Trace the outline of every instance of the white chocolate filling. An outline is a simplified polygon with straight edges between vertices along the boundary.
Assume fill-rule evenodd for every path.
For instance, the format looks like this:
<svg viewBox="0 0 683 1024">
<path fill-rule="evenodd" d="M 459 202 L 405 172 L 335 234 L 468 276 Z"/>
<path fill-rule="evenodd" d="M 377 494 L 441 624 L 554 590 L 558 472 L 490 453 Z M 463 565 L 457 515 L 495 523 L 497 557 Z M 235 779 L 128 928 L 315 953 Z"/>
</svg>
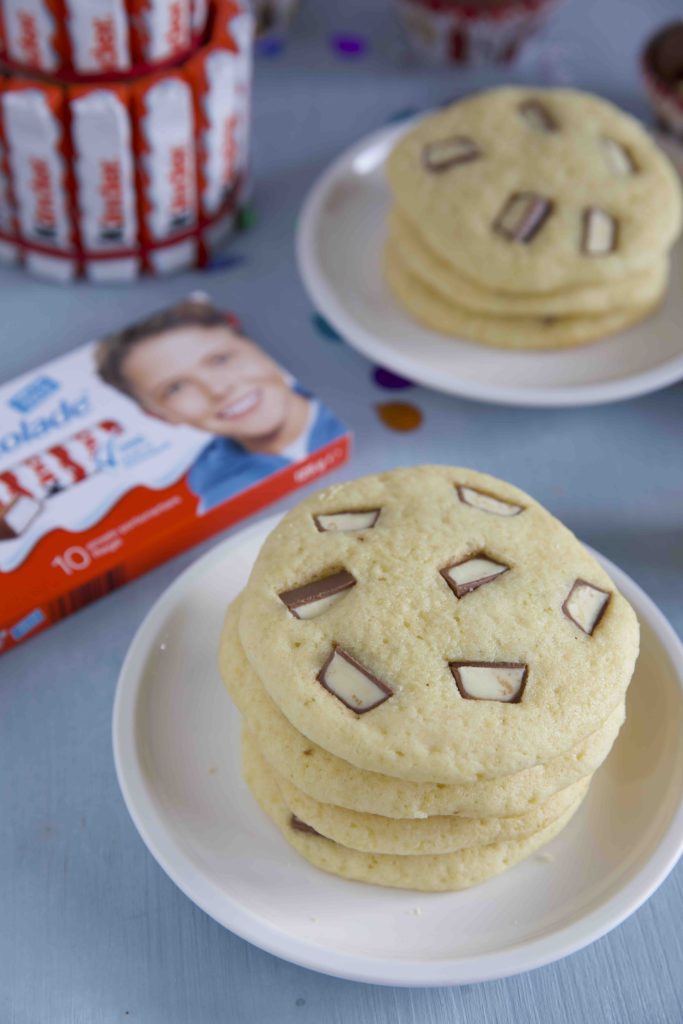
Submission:
<svg viewBox="0 0 683 1024">
<path fill-rule="evenodd" d="M 628 150 L 617 141 L 609 137 L 605 136 L 601 139 L 602 146 L 606 161 L 610 170 L 615 174 L 619 176 L 630 176 L 636 172 L 636 166 Z"/>
<path fill-rule="evenodd" d="M 586 215 L 584 239 L 584 250 L 591 255 L 604 255 L 613 251 L 615 244 L 617 227 L 615 219 L 604 210 L 597 208 L 591 208 Z"/>
<path fill-rule="evenodd" d="M 450 567 L 443 571 L 456 586 L 461 588 L 476 582 L 487 580 L 491 577 L 499 575 L 507 571 L 508 567 L 482 557 L 474 557 L 464 562 Z"/>
<path fill-rule="evenodd" d="M 578 581 L 574 586 L 564 606 L 567 613 L 571 618 L 586 634 L 591 635 L 610 597 L 609 594 L 582 581 Z"/>
<path fill-rule="evenodd" d="M 480 666 L 458 666 L 457 670 L 459 675 L 462 688 L 467 695 L 473 699 L 509 702 L 515 699 L 524 681 L 526 666 L 504 667 L 493 664 Z"/>
<path fill-rule="evenodd" d="M 309 620 L 315 618 L 325 612 L 336 602 L 346 594 L 350 587 L 347 587 L 337 592 L 291 608 L 292 613 L 298 618 L 304 620 Z"/>
<path fill-rule="evenodd" d="M 346 658 L 336 649 L 333 656 L 324 671 L 323 678 L 325 686 L 349 707 L 359 711 L 367 711 L 388 698 L 389 694 L 362 671 Z"/>
<path fill-rule="evenodd" d="M 522 506 L 496 498 L 466 486 L 460 486 L 458 489 L 460 500 L 464 503 L 482 511 L 501 516 L 514 516 L 522 511 Z"/>
<path fill-rule="evenodd" d="M 353 512 L 354 511 L 317 515 L 316 520 L 319 530 L 326 532 L 350 532 L 373 528 L 379 516 L 380 509 L 372 509 L 374 510 Z"/>
</svg>

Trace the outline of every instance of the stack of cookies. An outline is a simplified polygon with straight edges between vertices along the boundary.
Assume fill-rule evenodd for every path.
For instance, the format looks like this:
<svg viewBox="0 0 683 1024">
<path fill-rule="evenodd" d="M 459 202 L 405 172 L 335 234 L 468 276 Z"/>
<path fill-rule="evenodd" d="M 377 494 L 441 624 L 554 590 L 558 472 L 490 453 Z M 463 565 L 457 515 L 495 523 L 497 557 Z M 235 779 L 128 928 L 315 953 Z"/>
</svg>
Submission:
<svg viewBox="0 0 683 1024">
<path fill-rule="evenodd" d="M 470 97 L 420 121 L 394 148 L 386 169 L 393 198 L 385 250 L 385 278 L 396 299 L 418 322 L 445 334 L 502 347 L 529 349 L 580 345 L 619 331 L 647 316 L 662 300 L 668 283 L 670 251 L 680 232 L 682 217 L 681 185 L 674 167 L 636 120 L 600 98 L 571 90 L 502 88 Z"/>
<path fill-rule="evenodd" d="M 638 653 L 639 631 L 635 614 L 598 563 L 563 525 L 526 494 L 503 481 L 470 470 L 425 466 L 388 472 L 322 490 L 286 515 L 264 544 L 245 590 L 229 609 L 222 637 L 220 663 L 225 683 L 243 718 L 243 773 L 256 799 L 295 849 L 315 866 L 349 879 L 425 891 L 456 890 L 482 882 L 538 850 L 562 830 L 582 802 L 593 775 L 607 756 L 623 721 L 625 695 Z"/>
</svg>

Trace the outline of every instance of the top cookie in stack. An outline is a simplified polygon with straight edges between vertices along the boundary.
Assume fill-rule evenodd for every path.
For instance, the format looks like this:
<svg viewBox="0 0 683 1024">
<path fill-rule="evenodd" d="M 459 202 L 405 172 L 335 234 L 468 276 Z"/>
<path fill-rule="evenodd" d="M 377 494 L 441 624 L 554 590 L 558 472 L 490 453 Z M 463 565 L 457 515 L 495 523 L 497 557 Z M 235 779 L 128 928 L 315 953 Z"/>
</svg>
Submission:
<svg viewBox="0 0 683 1024">
<path fill-rule="evenodd" d="M 387 280 L 395 295 L 418 320 L 439 331 L 505 347 L 536 348 L 581 344 L 614 332 L 643 317 L 659 303 L 667 285 L 669 252 L 680 232 L 682 216 L 681 186 L 674 168 L 637 121 L 605 100 L 572 90 L 503 88 L 473 96 L 424 119 L 397 144 L 388 161 L 387 174 L 393 197 L 385 264 Z"/>
<path fill-rule="evenodd" d="M 638 652 L 638 621 L 607 575 L 570 532 L 525 493 L 510 485 L 472 470 L 416 466 L 325 489 L 289 513 L 264 544 L 246 588 L 227 618 L 221 653 L 222 674 L 249 728 L 245 773 L 268 813 L 282 824 L 292 811 L 297 822 L 285 834 L 313 862 L 345 876 L 421 888 L 459 888 L 495 873 L 550 839 L 579 805 L 591 775 L 607 755 L 623 719 L 625 694 Z M 476 827 L 459 828 L 437 816 L 452 815 L 480 820 Z M 429 865 L 410 860 L 431 843 Z M 430 824 L 418 829 L 414 820 L 428 816 Z M 408 856 L 400 864 L 382 857 Z"/>
</svg>

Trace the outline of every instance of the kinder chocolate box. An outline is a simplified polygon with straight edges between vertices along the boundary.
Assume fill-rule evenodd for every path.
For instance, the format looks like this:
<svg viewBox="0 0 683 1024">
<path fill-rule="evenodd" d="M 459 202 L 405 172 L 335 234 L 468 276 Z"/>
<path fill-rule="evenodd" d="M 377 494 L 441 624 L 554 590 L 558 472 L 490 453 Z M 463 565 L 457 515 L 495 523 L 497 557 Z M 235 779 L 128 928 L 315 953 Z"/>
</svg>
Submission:
<svg viewBox="0 0 683 1024">
<path fill-rule="evenodd" d="M 343 464 L 349 456 L 350 435 L 339 419 L 243 332 L 234 318 L 215 309 L 204 295 L 194 294 L 176 305 L 48 363 L 0 386 L 0 653 L 8 650 L 52 624 L 179 552 Z"/>
</svg>

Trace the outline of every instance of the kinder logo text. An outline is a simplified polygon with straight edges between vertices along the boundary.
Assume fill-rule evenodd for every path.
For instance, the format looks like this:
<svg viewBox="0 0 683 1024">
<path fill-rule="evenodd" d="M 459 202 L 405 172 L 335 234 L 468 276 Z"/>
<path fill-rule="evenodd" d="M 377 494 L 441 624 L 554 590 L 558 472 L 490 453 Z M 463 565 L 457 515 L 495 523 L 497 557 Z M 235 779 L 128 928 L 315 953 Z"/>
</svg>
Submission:
<svg viewBox="0 0 683 1024">
<path fill-rule="evenodd" d="M 35 17 L 30 13 L 25 11 L 18 11 L 19 30 L 19 47 L 25 62 L 30 65 L 39 67 L 41 63 L 41 56 L 38 32 L 38 28 Z"/>
<path fill-rule="evenodd" d="M 102 220 L 99 230 L 103 238 L 117 238 L 121 237 L 124 218 L 123 205 L 122 175 L 120 163 L 116 160 L 102 160 L 100 164 L 100 193 L 103 201 Z"/>
<path fill-rule="evenodd" d="M 172 209 L 175 221 L 184 218 L 190 205 L 190 173 L 189 154 L 186 146 L 174 146 L 171 152 L 171 160 L 170 181 L 172 192 Z"/>
<path fill-rule="evenodd" d="M 74 420 L 79 419 L 89 413 L 91 407 L 90 400 L 87 395 L 83 395 L 72 401 L 64 399 L 49 413 L 32 419 L 22 419 L 12 430 L 0 435 L 0 456 L 5 454 L 14 453 L 23 445 L 46 435 L 69 424 Z"/>
<path fill-rule="evenodd" d="M 36 229 L 40 234 L 53 235 L 56 230 L 56 213 L 54 203 L 54 191 L 48 162 L 44 159 L 38 157 L 31 159 L 31 185 L 35 198 L 36 205 L 35 209 Z"/>
<path fill-rule="evenodd" d="M 95 17 L 93 21 L 93 31 L 95 39 L 92 54 L 97 66 L 103 70 L 116 69 L 118 62 L 115 28 L 111 17 Z"/>
</svg>

